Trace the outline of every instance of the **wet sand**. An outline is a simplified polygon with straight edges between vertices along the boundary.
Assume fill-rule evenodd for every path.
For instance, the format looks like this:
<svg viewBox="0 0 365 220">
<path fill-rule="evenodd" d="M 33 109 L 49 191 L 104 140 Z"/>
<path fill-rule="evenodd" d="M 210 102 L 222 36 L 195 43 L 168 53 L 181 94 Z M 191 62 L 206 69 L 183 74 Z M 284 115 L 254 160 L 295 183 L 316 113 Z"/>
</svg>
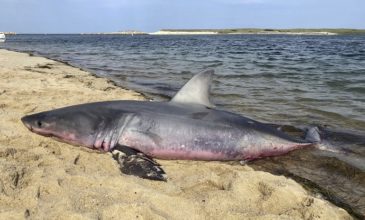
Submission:
<svg viewBox="0 0 365 220">
<path fill-rule="evenodd" d="M 111 157 L 111 153 L 101 153 L 64 144 L 29 132 L 19 120 L 23 115 L 73 104 L 105 100 L 128 99 L 144 99 L 138 93 L 116 87 L 105 79 L 99 78 L 79 69 L 46 58 L 30 56 L 27 54 L 0 50 L 0 188 L 0 219 L 22 219 L 26 218 L 41 219 L 251 219 L 351 219 L 348 213 L 315 195 L 311 194 L 296 182 L 283 176 L 277 176 L 234 163 L 183 161 L 159 161 L 168 175 L 168 182 L 156 182 L 122 174 L 119 170 L 118 165 Z"/>
</svg>

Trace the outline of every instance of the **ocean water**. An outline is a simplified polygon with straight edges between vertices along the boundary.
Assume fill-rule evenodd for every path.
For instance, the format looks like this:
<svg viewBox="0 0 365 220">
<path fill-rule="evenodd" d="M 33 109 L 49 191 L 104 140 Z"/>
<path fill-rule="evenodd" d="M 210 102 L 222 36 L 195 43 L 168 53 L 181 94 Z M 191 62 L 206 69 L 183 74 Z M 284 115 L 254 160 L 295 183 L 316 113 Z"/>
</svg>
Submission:
<svg viewBox="0 0 365 220">
<path fill-rule="evenodd" d="M 283 130 L 294 135 L 302 134 L 301 129 L 313 125 L 320 126 L 323 144 L 320 149 L 307 149 L 296 151 L 284 156 L 255 161 L 251 164 L 254 168 L 289 176 L 316 189 L 337 204 L 344 207 L 356 216 L 365 216 L 365 36 L 298 36 L 276 35 L 228 35 L 206 36 L 144 36 L 98 35 L 9 35 L 5 43 L 0 44 L 0 48 L 4 48 L 31 53 L 67 62 L 114 81 L 120 86 L 139 91 L 156 100 L 168 100 L 193 74 L 206 69 L 212 69 L 216 71 L 212 89 L 212 100 L 220 108 L 236 112 L 251 118 L 277 126 L 282 125 Z"/>
</svg>

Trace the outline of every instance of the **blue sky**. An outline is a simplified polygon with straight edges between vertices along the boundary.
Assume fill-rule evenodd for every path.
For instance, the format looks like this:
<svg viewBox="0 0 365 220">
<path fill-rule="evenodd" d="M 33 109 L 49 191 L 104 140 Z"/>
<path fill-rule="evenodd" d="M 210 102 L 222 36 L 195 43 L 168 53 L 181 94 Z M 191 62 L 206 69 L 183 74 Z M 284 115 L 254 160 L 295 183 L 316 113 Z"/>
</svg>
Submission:
<svg viewBox="0 0 365 220">
<path fill-rule="evenodd" d="M 0 0 L 0 31 L 13 31 L 21 33 L 68 33 L 91 32 L 106 32 L 131 29 L 152 32 L 164 28 L 232 28 L 247 27 L 270 28 L 320 28 L 324 27 L 333 28 L 358 28 L 365 29 L 365 0 L 199 0 L 187 0 L 183 1 L 171 0 Z"/>
</svg>

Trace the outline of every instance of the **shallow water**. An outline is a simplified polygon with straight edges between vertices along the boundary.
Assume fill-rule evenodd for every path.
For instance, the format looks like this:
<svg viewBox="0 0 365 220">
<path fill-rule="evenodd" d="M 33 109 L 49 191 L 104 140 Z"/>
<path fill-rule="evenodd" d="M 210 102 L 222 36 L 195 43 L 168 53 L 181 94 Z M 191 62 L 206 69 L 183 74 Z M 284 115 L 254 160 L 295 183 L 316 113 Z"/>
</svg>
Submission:
<svg viewBox="0 0 365 220">
<path fill-rule="evenodd" d="M 32 53 L 64 61 L 115 81 L 122 86 L 139 91 L 161 100 L 171 96 L 195 73 L 208 68 L 214 68 L 216 72 L 213 88 L 213 101 L 221 108 L 227 109 L 264 122 L 298 127 L 302 128 L 309 125 L 322 125 L 323 150 L 313 149 L 300 150 L 285 156 L 252 162 L 252 166 L 272 172 L 278 172 L 303 178 L 325 188 L 341 202 L 348 204 L 353 211 L 361 215 L 365 215 L 365 36 L 287 36 L 247 35 L 195 36 L 133 36 L 105 35 L 16 35 L 7 37 L 7 42 L 0 44 L 0 48 L 5 48 Z"/>
</svg>

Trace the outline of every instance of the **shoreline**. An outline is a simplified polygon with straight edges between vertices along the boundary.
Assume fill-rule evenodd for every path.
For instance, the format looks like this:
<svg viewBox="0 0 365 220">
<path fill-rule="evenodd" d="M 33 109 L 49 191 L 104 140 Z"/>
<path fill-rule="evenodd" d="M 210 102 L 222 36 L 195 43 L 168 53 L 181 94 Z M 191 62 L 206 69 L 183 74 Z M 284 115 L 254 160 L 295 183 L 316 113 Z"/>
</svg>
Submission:
<svg viewBox="0 0 365 220">
<path fill-rule="evenodd" d="M 121 174 L 117 164 L 111 157 L 110 153 L 101 153 L 61 143 L 48 138 L 32 134 L 20 123 L 20 118 L 24 115 L 69 105 L 97 101 L 123 99 L 145 100 L 143 96 L 136 92 L 118 87 L 109 80 L 65 63 L 21 52 L 0 49 L 0 112 L 2 119 L 0 126 L 0 218 L 55 218 L 61 216 L 72 219 L 125 217 L 123 218 L 196 219 L 206 218 L 219 219 L 223 218 L 242 219 L 297 219 L 308 218 L 331 219 L 351 219 L 350 215 L 344 210 L 319 197 L 310 193 L 292 179 L 260 171 L 255 171 L 249 166 L 236 163 L 185 161 L 159 161 L 168 174 L 168 182 L 155 182 Z"/>
</svg>

